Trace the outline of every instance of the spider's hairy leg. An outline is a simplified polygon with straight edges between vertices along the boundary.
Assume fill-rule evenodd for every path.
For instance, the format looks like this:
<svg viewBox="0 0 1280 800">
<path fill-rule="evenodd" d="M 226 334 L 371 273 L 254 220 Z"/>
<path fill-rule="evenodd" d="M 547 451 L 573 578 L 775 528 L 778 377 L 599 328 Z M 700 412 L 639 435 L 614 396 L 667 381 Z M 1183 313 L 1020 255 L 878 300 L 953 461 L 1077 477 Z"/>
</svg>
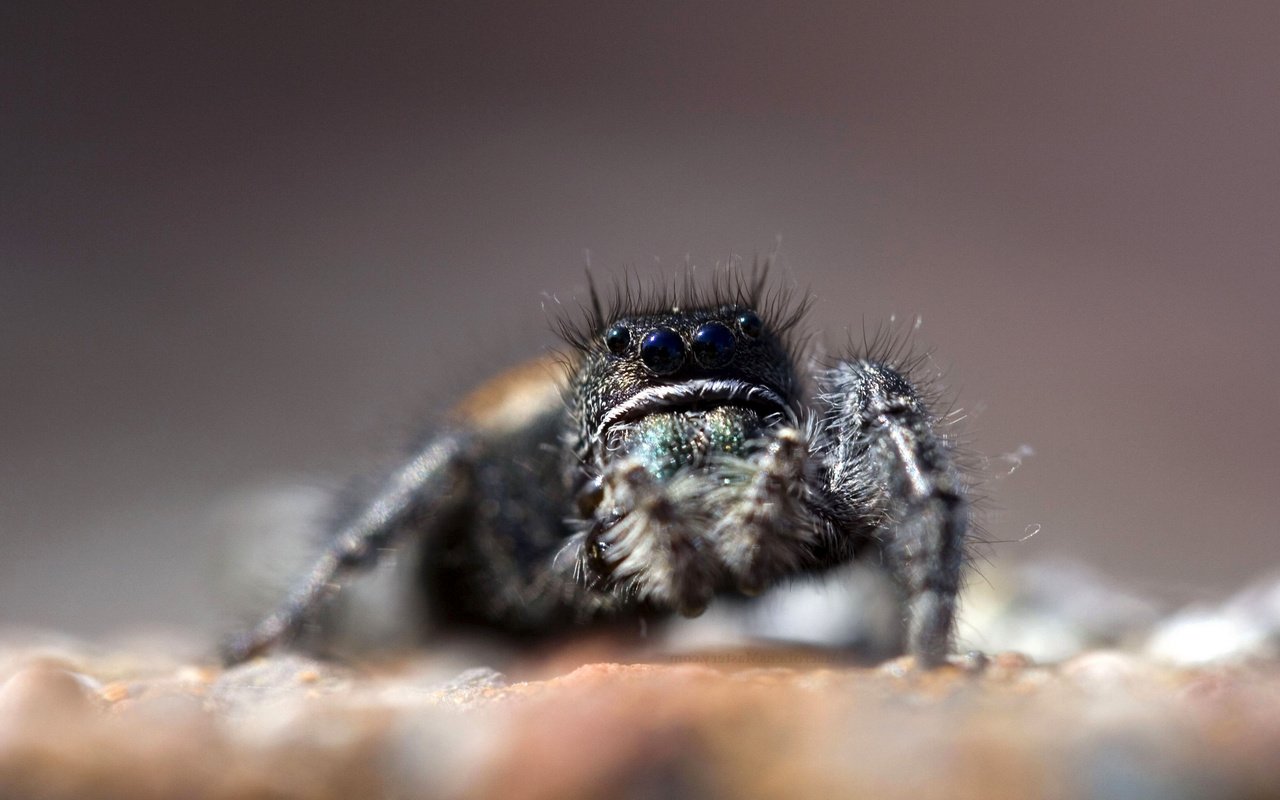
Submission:
<svg viewBox="0 0 1280 800">
<path fill-rule="evenodd" d="M 686 616 L 696 616 L 706 609 L 719 582 L 718 567 L 705 555 L 709 546 L 704 535 L 709 523 L 696 498 L 702 487 L 695 475 L 678 474 L 667 482 L 658 482 L 638 460 L 625 460 L 610 465 L 601 477 L 603 499 L 596 511 L 582 553 L 584 571 L 587 581 L 603 588 L 623 592 L 660 607 L 673 609 Z"/>
<path fill-rule="evenodd" d="M 712 493 L 710 505 L 719 511 L 711 536 L 719 558 L 731 575 L 738 590 L 747 595 L 758 594 L 780 575 L 795 573 L 810 556 L 810 550 L 818 536 L 806 504 L 810 484 L 810 459 L 809 444 L 803 432 L 795 428 L 785 427 L 768 433 L 764 447 L 750 459 L 725 459 L 713 468 L 713 475 L 719 478 L 719 485 Z"/>
<path fill-rule="evenodd" d="M 819 376 L 819 399 L 825 410 L 827 489 L 835 501 L 841 526 L 852 532 L 869 528 L 881 546 L 890 572 L 904 592 L 907 601 L 906 640 L 908 651 L 924 666 L 943 664 L 951 646 L 957 598 L 961 583 L 968 516 L 965 482 L 946 440 L 936 432 L 935 420 L 917 390 L 898 372 L 878 361 L 855 359 L 839 363 Z"/>
<path fill-rule="evenodd" d="M 429 534 L 433 520 L 442 516 L 445 510 L 458 501 L 467 463 L 467 438 L 459 433 L 445 433 L 432 440 L 386 480 L 379 491 L 334 536 L 305 578 L 290 591 L 281 605 L 252 628 L 230 638 L 222 647 L 223 660 L 229 665 L 245 661 L 295 637 L 314 616 L 340 589 L 343 581 L 353 573 L 374 566 L 382 552 L 394 545 L 397 538 L 409 530 Z"/>
</svg>

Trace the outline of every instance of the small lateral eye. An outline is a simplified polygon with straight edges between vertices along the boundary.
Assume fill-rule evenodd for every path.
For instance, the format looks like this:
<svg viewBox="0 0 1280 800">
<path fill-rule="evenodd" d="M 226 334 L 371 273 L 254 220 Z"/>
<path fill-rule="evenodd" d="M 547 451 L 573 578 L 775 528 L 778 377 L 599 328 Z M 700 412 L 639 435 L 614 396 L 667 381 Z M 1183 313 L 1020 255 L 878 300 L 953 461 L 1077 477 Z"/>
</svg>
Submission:
<svg viewBox="0 0 1280 800">
<path fill-rule="evenodd" d="M 679 335 L 674 331 L 667 328 L 655 328 L 643 337 L 640 347 L 640 358 L 648 369 L 658 375 L 666 375 L 677 371 L 683 364 L 685 357 L 684 345 Z"/>
<path fill-rule="evenodd" d="M 763 331 L 763 322 L 759 316 L 753 311 L 747 310 L 738 314 L 736 318 L 736 322 L 739 328 L 744 335 L 750 338 L 755 339 L 759 337 Z"/>
<path fill-rule="evenodd" d="M 620 356 L 626 353 L 629 347 L 631 339 L 629 330 L 623 325 L 619 324 L 615 324 L 607 330 L 604 336 L 604 340 L 607 347 L 612 354 Z"/>
<path fill-rule="evenodd" d="M 736 341 L 734 334 L 729 328 L 718 322 L 709 322 L 702 325 L 694 332 L 691 342 L 691 348 L 696 359 L 701 366 L 708 368 L 718 368 L 726 366 L 733 360 Z"/>
</svg>

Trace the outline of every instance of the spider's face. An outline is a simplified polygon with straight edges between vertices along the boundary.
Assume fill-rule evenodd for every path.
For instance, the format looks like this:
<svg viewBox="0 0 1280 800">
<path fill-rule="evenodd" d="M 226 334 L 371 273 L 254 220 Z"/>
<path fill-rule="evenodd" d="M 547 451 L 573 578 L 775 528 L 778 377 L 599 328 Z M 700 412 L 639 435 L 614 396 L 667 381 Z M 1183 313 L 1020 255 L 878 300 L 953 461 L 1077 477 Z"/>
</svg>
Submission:
<svg viewBox="0 0 1280 800">
<path fill-rule="evenodd" d="M 583 357 L 575 387 L 576 412 L 580 423 L 579 455 L 599 465 L 620 458 L 637 458 L 655 478 L 666 479 L 682 466 L 697 464 L 713 453 L 744 455 L 763 430 L 796 420 L 795 375 L 786 345 L 755 310 L 738 304 L 715 307 L 623 316 L 609 322 Z"/>
</svg>

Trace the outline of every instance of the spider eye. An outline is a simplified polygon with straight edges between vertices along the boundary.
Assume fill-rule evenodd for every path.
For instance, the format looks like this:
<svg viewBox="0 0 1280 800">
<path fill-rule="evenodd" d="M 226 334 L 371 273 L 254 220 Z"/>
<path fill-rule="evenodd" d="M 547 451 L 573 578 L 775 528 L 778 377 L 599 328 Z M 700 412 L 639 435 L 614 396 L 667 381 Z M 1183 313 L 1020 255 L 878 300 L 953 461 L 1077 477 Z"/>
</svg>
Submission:
<svg viewBox="0 0 1280 800">
<path fill-rule="evenodd" d="M 733 332 L 723 324 L 716 322 L 709 322 L 700 326 L 692 336 L 691 349 L 698 363 L 707 368 L 718 368 L 726 366 L 733 360 L 736 341 Z"/>
<path fill-rule="evenodd" d="M 645 335 L 640 346 L 641 359 L 648 369 L 658 375 L 666 375 L 674 372 L 680 368 L 685 358 L 684 345 L 680 337 L 676 332 L 666 328 L 656 328 Z"/>
<path fill-rule="evenodd" d="M 736 318 L 736 322 L 739 328 L 744 335 L 752 339 L 758 338 L 763 331 L 763 322 L 759 316 L 753 311 L 748 310 L 738 314 Z"/>
<path fill-rule="evenodd" d="M 608 329 L 604 335 L 604 340 L 607 347 L 612 354 L 620 356 L 625 354 L 630 344 L 631 338 L 629 330 L 624 326 L 620 324 L 616 324 Z"/>
</svg>

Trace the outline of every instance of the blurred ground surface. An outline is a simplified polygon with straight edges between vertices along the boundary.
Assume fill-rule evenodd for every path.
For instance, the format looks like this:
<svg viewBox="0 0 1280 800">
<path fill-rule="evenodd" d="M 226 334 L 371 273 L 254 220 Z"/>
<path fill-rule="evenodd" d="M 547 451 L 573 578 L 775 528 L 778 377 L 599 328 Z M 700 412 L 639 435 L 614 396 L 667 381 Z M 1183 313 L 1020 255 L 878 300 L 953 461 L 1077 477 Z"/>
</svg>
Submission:
<svg viewBox="0 0 1280 800">
<path fill-rule="evenodd" d="M 907 658 L 867 666 L 852 659 L 878 650 L 872 618 L 873 594 L 856 580 L 768 594 L 735 611 L 718 602 L 699 620 L 652 629 L 639 650 L 592 639 L 520 657 L 485 645 L 435 642 L 411 653 L 362 654 L 338 663 L 282 652 L 225 671 L 214 664 L 209 641 L 168 636 L 102 645 L 51 633 L 0 631 L 0 798 L 243 798 L 412 797 L 485 798 L 850 796 L 875 798 L 1000 797 L 1280 798 L 1280 576 L 1265 577 L 1217 603 L 1169 610 L 1079 564 L 1045 563 L 990 571 L 968 588 L 961 617 L 960 650 L 972 649 L 941 670 L 921 674 Z"/>
<path fill-rule="evenodd" d="M 544 665 L 544 674 L 517 681 L 482 668 L 447 677 L 441 663 L 420 659 L 372 669 L 352 669 L 280 655 L 226 671 L 148 653 L 108 652 L 49 643 L 6 646 L 0 665 L 0 791 L 6 797 L 56 798 L 599 797 L 1061 797 L 1262 798 L 1280 793 L 1280 661 L 1174 667 L 1113 651 L 1088 652 L 1049 668 L 1015 654 L 963 658 L 936 673 L 920 674 L 904 659 L 875 668 L 848 667 L 785 651 L 721 653 L 679 663 Z"/>
</svg>

